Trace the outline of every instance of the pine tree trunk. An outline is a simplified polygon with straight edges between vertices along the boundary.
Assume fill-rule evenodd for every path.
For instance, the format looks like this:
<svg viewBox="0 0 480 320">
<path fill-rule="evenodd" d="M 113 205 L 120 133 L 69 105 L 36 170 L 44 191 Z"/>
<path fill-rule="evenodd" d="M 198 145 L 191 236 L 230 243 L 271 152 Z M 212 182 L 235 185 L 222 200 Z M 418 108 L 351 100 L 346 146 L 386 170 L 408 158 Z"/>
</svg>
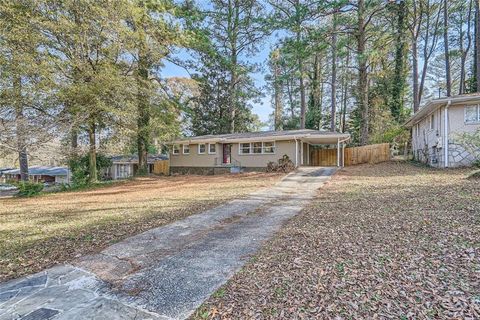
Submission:
<svg viewBox="0 0 480 320">
<path fill-rule="evenodd" d="M 333 24 L 332 45 L 331 50 L 332 48 L 332 68 L 331 73 L 332 71 L 331 78 L 331 110 L 330 129 L 332 132 L 336 132 L 336 92 L 337 88 L 336 84 L 337 80 L 337 44 L 336 13 L 333 18 Z"/>
<path fill-rule="evenodd" d="M 465 80 L 466 82 L 465 76 L 465 72 L 466 60 L 467 56 L 464 47 L 464 40 L 463 27 L 461 26 L 460 36 L 459 43 L 459 49 L 461 57 L 459 58 L 461 59 L 460 64 L 460 77 L 459 90 L 459 94 L 461 95 L 465 93 Z"/>
<path fill-rule="evenodd" d="M 76 155 L 78 146 L 78 131 L 76 128 L 72 128 L 70 134 L 70 144 L 72 151 L 72 155 Z"/>
<path fill-rule="evenodd" d="M 304 79 L 304 73 L 303 58 L 302 58 L 300 50 L 299 49 L 297 53 L 298 55 L 298 66 L 299 78 L 300 100 L 300 129 L 305 129 L 306 121 L 306 97 Z M 296 35 L 297 45 L 298 46 L 300 46 L 301 35 L 299 30 Z"/>
<path fill-rule="evenodd" d="M 231 60 L 233 61 L 232 66 L 231 74 L 230 91 L 231 100 L 230 121 L 230 133 L 235 133 L 235 127 L 236 111 L 237 107 L 236 88 L 237 76 L 236 69 L 236 55 L 235 58 Z"/>
<path fill-rule="evenodd" d="M 419 91 L 418 67 L 418 52 L 417 41 L 415 38 L 412 43 L 412 75 L 413 81 L 413 110 L 415 114 L 419 109 L 420 104 Z"/>
<path fill-rule="evenodd" d="M 444 16 L 444 28 L 443 32 L 444 40 L 445 65 L 446 77 L 446 85 L 447 97 L 451 96 L 452 87 L 451 80 L 450 55 L 449 49 L 448 28 L 448 0 L 444 0 L 444 6 L 443 10 Z"/>
<path fill-rule="evenodd" d="M 365 0 L 358 0 L 358 8 L 357 45 L 358 75 L 358 105 L 360 112 L 360 144 L 364 145 L 368 144 L 369 134 L 369 119 L 368 96 L 368 78 L 367 61 L 365 57 L 366 51 L 365 19 Z"/>
<path fill-rule="evenodd" d="M 89 143 L 89 182 L 91 183 L 95 183 L 98 181 L 97 177 L 96 156 L 96 126 L 95 121 L 91 118 L 88 129 Z"/>
<path fill-rule="evenodd" d="M 313 78 L 311 86 L 312 86 L 311 92 L 312 102 L 310 106 L 314 111 L 314 122 L 311 128 L 316 128 L 318 125 L 318 130 L 322 129 L 321 128 L 322 110 L 321 82 L 322 84 L 321 65 L 321 57 L 318 52 L 314 54 L 313 71 Z"/>
<path fill-rule="evenodd" d="M 21 77 L 14 74 L 13 81 L 14 102 L 15 108 L 16 132 L 17 144 L 17 148 L 19 161 L 20 171 L 20 177 L 21 181 L 28 181 L 28 158 L 26 142 L 26 128 L 24 114 L 24 110 L 22 94 L 22 88 Z"/>
<path fill-rule="evenodd" d="M 281 70 L 278 62 L 279 58 L 278 56 L 273 56 L 274 72 L 274 100 L 275 106 L 274 123 L 274 127 L 277 132 L 283 129 L 282 120 L 283 113 L 282 100 L 281 98 L 282 94 L 282 88 L 280 80 L 280 76 Z"/>
<path fill-rule="evenodd" d="M 237 72 L 238 64 L 238 42 L 237 44 L 238 29 L 240 18 L 240 9 L 236 1 L 229 1 L 229 7 L 230 11 L 229 20 L 229 25 L 228 29 L 231 53 L 230 58 L 231 77 L 230 81 L 230 96 L 231 100 L 230 119 L 230 133 L 235 133 L 235 123 L 237 115 L 238 100 L 237 93 L 237 88 L 238 76 Z"/>
<path fill-rule="evenodd" d="M 300 77 L 299 75 L 300 93 L 300 102 L 301 106 L 300 111 L 300 128 L 303 129 L 305 128 L 306 120 L 306 104 L 305 87 L 303 75 L 303 62 L 301 58 L 299 58 L 299 69 Z"/>
<path fill-rule="evenodd" d="M 148 174 L 148 147 L 150 140 L 150 111 L 148 97 L 148 77 L 149 73 L 148 62 L 146 55 L 145 43 L 143 43 L 139 50 L 137 77 L 137 114 L 137 126 L 138 164 L 138 175 L 143 175 Z"/>
<path fill-rule="evenodd" d="M 391 112 L 392 115 L 397 122 L 401 122 L 404 108 L 403 103 L 406 79 L 405 81 L 405 27 L 406 9 L 406 5 L 404 1 L 402 1 L 395 5 L 397 6 L 397 29 L 396 42 L 394 78 L 392 99 Z"/>
<path fill-rule="evenodd" d="M 471 38 L 471 23 L 473 4 L 473 0 L 470 0 L 468 4 L 468 13 L 465 22 L 463 19 L 463 14 L 461 21 L 459 41 L 459 49 L 461 57 L 460 68 L 460 77 L 459 94 L 461 95 L 466 93 L 468 89 L 467 88 L 467 78 L 466 73 L 467 75 L 466 66 L 468 56 L 471 46 L 472 39 Z M 463 26 L 466 21 L 467 29 L 468 30 L 464 31 Z M 466 40 L 466 45 L 464 44 Z"/>
<path fill-rule="evenodd" d="M 347 110 L 348 92 L 348 81 L 347 76 L 348 76 L 347 72 L 349 71 L 345 70 L 345 75 L 344 73 L 342 88 L 343 86 L 342 106 L 341 130 L 343 134 L 346 130 L 346 114 Z M 346 66 L 349 66 L 350 58 L 350 53 L 347 53 L 346 60 Z"/>
</svg>

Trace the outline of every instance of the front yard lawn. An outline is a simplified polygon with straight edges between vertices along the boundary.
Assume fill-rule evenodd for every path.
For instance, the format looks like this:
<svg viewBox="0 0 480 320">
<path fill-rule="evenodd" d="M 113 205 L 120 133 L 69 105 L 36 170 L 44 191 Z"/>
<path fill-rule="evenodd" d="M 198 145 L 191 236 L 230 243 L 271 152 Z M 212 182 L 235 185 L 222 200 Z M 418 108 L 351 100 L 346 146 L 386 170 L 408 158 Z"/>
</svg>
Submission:
<svg viewBox="0 0 480 320">
<path fill-rule="evenodd" d="M 16 198 L 0 199 L 0 281 L 41 270 L 56 263 L 64 262 L 84 254 L 100 250 L 109 244 L 149 229 L 163 225 L 209 208 L 236 197 L 240 197 L 259 188 L 270 186 L 279 180 L 282 174 L 250 174 L 215 176 L 185 176 L 141 178 L 133 181 L 128 181 L 99 189 L 80 192 L 66 192 L 55 194 L 49 194 L 32 198 Z"/>
<path fill-rule="evenodd" d="M 436 170 L 402 162 L 390 162 L 376 165 L 365 165 L 347 168 L 340 172 L 321 190 L 311 206 L 289 222 L 251 261 L 197 311 L 193 318 L 238 319 L 252 318 L 261 319 L 480 319 L 480 181 L 466 179 L 471 170 Z"/>
</svg>

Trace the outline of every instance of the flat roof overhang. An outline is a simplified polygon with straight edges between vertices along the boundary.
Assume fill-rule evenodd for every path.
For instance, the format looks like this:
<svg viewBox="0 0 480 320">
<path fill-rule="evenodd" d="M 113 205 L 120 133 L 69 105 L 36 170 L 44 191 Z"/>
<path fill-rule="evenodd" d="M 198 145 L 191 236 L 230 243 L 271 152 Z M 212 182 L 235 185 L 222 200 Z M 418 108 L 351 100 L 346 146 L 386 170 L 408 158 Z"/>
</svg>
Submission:
<svg viewBox="0 0 480 320">
<path fill-rule="evenodd" d="M 350 134 L 340 134 L 336 135 L 323 135 L 325 136 L 317 135 L 313 135 L 301 138 L 301 140 L 310 144 L 315 145 L 336 144 L 339 142 L 346 142 L 350 140 Z"/>
<path fill-rule="evenodd" d="M 350 140 L 350 134 L 342 133 L 335 134 L 335 133 L 324 134 L 320 133 L 311 133 L 313 134 L 295 135 L 273 136 L 256 137 L 242 138 L 227 138 L 205 139 L 183 139 L 177 140 L 170 142 L 173 144 L 188 144 L 211 143 L 232 143 L 274 141 L 301 140 L 310 144 L 336 144 L 339 142 L 345 142 Z"/>
</svg>

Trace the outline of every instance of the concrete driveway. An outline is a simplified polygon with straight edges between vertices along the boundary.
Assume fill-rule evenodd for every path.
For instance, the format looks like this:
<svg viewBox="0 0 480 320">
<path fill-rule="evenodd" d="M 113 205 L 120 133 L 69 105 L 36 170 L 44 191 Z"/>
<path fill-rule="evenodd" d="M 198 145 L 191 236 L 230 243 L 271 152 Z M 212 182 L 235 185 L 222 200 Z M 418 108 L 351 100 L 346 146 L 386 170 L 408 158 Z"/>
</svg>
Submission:
<svg viewBox="0 0 480 320">
<path fill-rule="evenodd" d="M 153 229 L 110 246 L 98 254 L 83 257 L 69 265 L 60 265 L 31 276 L 0 284 L 0 320 L 10 319 L 186 319 L 207 298 L 229 279 L 249 258 L 288 219 L 300 212 L 323 184 L 329 179 L 336 169 L 304 167 L 286 176 L 283 180 L 273 187 L 168 225 Z"/>
</svg>

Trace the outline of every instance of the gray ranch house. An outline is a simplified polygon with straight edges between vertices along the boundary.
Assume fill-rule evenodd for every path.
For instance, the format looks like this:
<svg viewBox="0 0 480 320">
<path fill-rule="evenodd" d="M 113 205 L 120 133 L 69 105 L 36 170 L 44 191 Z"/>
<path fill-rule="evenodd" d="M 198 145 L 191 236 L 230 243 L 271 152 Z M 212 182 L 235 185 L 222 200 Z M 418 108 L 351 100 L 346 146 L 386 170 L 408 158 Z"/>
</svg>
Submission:
<svg viewBox="0 0 480 320">
<path fill-rule="evenodd" d="M 28 172 L 29 180 L 35 182 L 49 183 L 56 184 L 66 184 L 70 183 L 71 179 L 71 173 L 69 168 L 65 167 L 36 166 L 32 166 L 28 168 Z M 4 181 L 20 181 L 21 178 L 20 169 L 12 169 L 3 171 Z"/>
<path fill-rule="evenodd" d="M 338 156 L 337 166 L 343 166 L 344 147 L 351 134 L 304 129 L 304 130 L 270 131 L 197 136 L 181 138 L 170 143 L 170 172 L 182 174 L 215 174 L 244 171 L 265 171 L 269 162 L 276 162 L 286 154 L 296 166 L 310 165 L 310 150 L 316 145 L 333 145 L 337 147 Z"/>
<path fill-rule="evenodd" d="M 435 167 L 444 168 L 451 167 L 470 166 L 475 159 L 474 155 L 470 154 L 463 146 L 458 143 L 457 138 L 461 133 L 473 133 L 480 129 L 480 94 L 471 94 L 469 95 L 460 95 L 447 98 L 443 98 L 430 101 L 410 118 L 406 124 L 407 128 L 411 128 L 412 136 L 412 146 L 414 157 L 417 160 Z"/>
</svg>

